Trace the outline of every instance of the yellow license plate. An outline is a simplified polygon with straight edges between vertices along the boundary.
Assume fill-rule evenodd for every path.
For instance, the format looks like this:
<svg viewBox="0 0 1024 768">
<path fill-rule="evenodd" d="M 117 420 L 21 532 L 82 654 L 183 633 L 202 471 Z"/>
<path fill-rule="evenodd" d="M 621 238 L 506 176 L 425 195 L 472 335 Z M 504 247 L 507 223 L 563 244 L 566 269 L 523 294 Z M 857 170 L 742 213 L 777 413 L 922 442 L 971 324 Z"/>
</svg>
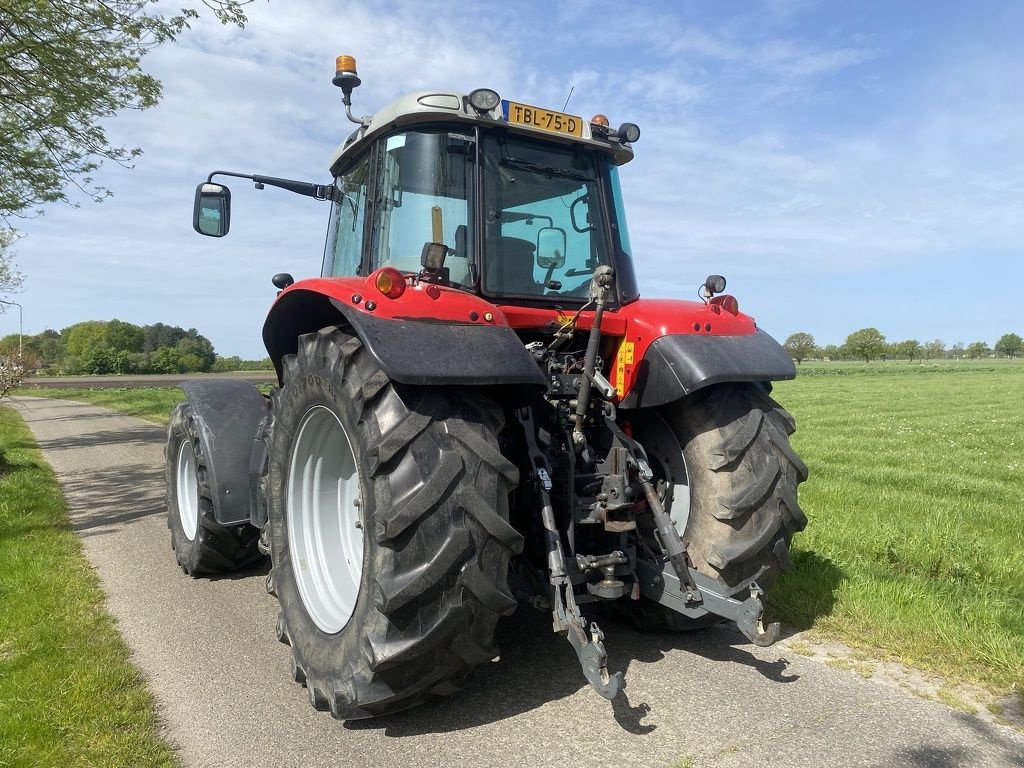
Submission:
<svg viewBox="0 0 1024 768">
<path fill-rule="evenodd" d="M 504 117 L 508 123 L 526 126 L 546 131 L 578 137 L 582 137 L 583 122 L 580 117 L 510 101 L 502 101 Z"/>
</svg>

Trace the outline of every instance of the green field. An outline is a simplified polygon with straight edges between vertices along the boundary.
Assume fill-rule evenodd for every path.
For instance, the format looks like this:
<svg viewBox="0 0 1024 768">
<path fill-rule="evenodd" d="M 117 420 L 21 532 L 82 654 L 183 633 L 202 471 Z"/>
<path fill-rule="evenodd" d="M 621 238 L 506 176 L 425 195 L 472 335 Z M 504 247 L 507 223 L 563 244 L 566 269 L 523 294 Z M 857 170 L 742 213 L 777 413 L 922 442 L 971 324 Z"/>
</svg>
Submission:
<svg viewBox="0 0 1024 768">
<path fill-rule="evenodd" d="M 177 763 L 168 745 L 157 736 L 152 700 L 109 614 L 105 610 L 98 580 L 82 555 L 80 541 L 72 531 L 65 510 L 65 503 L 52 471 L 43 460 L 22 420 L 12 410 L 0 408 L 0 679 L 0 765 L 33 768 L 76 766 L 172 766 Z"/>
<path fill-rule="evenodd" d="M 801 488 L 801 502 L 811 522 L 794 542 L 794 568 L 770 595 L 769 613 L 788 624 L 921 669 L 939 672 L 952 681 L 979 682 L 998 692 L 1024 691 L 1024 600 L 1019 589 L 1024 562 L 1024 361 L 952 361 L 936 363 L 804 363 L 796 381 L 777 383 L 773 395 L 796 416 L 798 427 L 793 443 L 810 468 L 810 478 Z M 170 406 L 183 396 L 178 389 L 155 390 L 33 391 L 24 393 L 83 399 L 165 423 Z"/>
<path fill-rule="evenodd" d="M 957 680 L 978 681 L 1002 691 L 1024 690 L 1024 600 L 1019 582 L 1024 571 L 1024 391 L 1024 365 L 975 363 L 933 366 L 830 364 L 803 365 L 798 380 L 776 385 L 774 396 L 795 414 L 799 427 L 793 443 L 810 467 L 810 479 L 801 487 L 801 502 L 810 519 L 806 531 L 796 539 L 795 568 L 771 595 L 772 608 L 787 624 L 816 631 Z"/>
</svg>

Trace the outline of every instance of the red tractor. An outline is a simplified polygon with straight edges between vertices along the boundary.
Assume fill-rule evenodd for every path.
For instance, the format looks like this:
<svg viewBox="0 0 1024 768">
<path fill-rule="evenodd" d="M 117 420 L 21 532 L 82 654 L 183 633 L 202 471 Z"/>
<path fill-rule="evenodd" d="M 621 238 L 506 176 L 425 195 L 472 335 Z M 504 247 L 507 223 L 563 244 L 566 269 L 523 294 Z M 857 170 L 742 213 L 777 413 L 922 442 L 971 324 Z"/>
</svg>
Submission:
<svg viewBox="0 0 1024 768">
<path fill-rule="evenodd" d="M 807 523 L 796 496 L 807 469 L 789 445 L 794 421 L 770 396 L 771 382 L 795 377 L 790 356 L 724 293 L 725 279 L 712 274 L 700 288 L 701 301 L 640 299 L 617 170 L 631 159 L 640 130 L 508 101 L 486 88 L 465 95 L 438 91 L 409 94 L 370 117 L 352 117 L 351 92 L 360 83 L 352 57 L 343 56 L 334 79 L 356 129 L 331 157 L 329 185 L 218 171 L 197 188 L 193 224 L 198 233 L 219 238 L 229 232 L 230 194 L 213 176 L 238 176 L 331 203 L 322 276 L 296 282 L 286 273 L 273 277 L 279 291 L 262 332 L 280 384 L 268 399 L 248 382 L 210 381 L 185 384 L 187 399 L 172 414 L 166 451 L 169 524 L 178 563 L 190 575 L 230 571 L 270 555 L 267 590 L 279 600 L 278 637 L 292 648 L 294 680 L 306 686 L 313 706 L 340 718 L 372 717 L 401 710 L 458 690 L 476 666 L 495 658 L 494 625 L 523 604 L 551 612 L 554 630 L 567 636 L 592 687 L 611 700 L 624 687 L 622 672 L 610 674 L 597 616 L 622 615 L 643 628 L 684 630 L 729 619 L 758 646 L 775 642 L 779 625 L 762 625 L 763 593 L 790 564 L 789 541 Z"/>
</svg>

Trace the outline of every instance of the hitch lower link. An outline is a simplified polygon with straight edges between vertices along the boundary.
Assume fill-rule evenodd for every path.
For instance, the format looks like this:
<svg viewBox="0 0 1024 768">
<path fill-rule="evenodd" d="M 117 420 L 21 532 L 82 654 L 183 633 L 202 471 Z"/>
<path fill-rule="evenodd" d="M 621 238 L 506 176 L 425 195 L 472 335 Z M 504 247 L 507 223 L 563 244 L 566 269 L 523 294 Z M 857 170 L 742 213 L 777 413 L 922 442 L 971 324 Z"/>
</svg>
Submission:
<svg viewBox="0 0 1024 768">
<path fill-rule="evenodd" d="M 569 578 L 560 534 L 557 528 L 550 494 L 552 483 L 545 459 L 535 442 L 532 418 L 528 408 L 519 410 L 517 415 L 526 435 L 534 478 L 539 490 L 542 504 L 541 517 L 544 530 L 549 579 L 552 589 L 552 615 L 554 632 L 565 633 L 575 651 L 585 677 L 599 694 L 609 700 L 613 699 L 626 687 L 622 672 L 609 673 L 603 633 L 595 622 L 591 622 L 588 628 L 576 602 L 572 583 Z"/>
<path fill-rule="evenodd" d="M 678 592 L 685 608 L 693 609 L 700 605 L 707 612 L 735 621 L 738 628 L 751 642 L 760 647 L 766 647 L 776 643 L 781 628 L 778 622 L 773 622 L 766 628 L 763 623 L 764 606 L 762 601 L 763 591 L 754 581 L 750 585 L 749 595 L 743 602 L 718 593 L 692 565 L 684 544 L 670 516 L 665 510 L 652 483 L 653 474 L 643 458 L 637 457 L 637 473 L 656 526 L 656 538 L 678 581 Z M 670 604 L 663 600 L 658 600 L 664 604 Z"/>
<path fill-rule="evenodd" d="M 588 630 L 576 602 L 572 584 L 568 577 L 559 534 L 556 526 L 550 497 L 551 481 L 546 469 L 538 468 L 537 473 L 542 495 L 542 520 L 547 541 L 549 573 L 553 592 L 553 627 L 556 632 L 565 632 L 576 653 L 584 675 L 598 693 L 609 700 L 615 698 L 625 686 L 622 671 L 610 675 L 607 664 L 607 653 L 603 643 L 604 635 L 595 621 L 591 622 Z"/>
</svg>

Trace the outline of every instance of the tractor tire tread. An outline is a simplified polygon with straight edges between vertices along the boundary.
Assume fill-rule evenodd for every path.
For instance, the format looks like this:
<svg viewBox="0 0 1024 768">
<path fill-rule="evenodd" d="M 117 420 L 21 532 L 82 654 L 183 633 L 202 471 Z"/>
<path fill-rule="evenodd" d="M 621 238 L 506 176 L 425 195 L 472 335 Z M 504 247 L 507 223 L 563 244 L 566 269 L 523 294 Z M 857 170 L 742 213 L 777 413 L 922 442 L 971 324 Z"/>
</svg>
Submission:
<svg viewBox="0 0 1024 768">
<path fill-rule="evenodd" d="M 477 665 L 495 657 L 493 634 L 498 618 L 516 607 L 506 582 L 508 559 L 523 548 L 523 538 L 507 521 L 508 494 L 518 480 L 518 469 L 499 452 L 496 435 L 503 422 L 500 408 L 475 391 L 405 386 L 388 380 L 359 340 L 337 327 L 300 337 L 297 354 L 283 358 L 284 387 L 274 393 L 272 411 L 263 434 L 268 446 L 275 446 L 290 383 L 302 377 L 326 379 L 338 389 L 337 398 L 353 409 L 351 439 L 375 510 L 364 540 L 364 584 L 352 620 L 359 630 L 333 640 L 304 626 L 292 626 L 294 614 L 285 608 L 288 563 L 275 562 L 270 576 L 283 606 L 277 636 L 292 647 L 294 679 L 306 682 L 312 705 L 342 720 L 397 712 L 459 689 Z M 271 551 L 281 557 L 278 527 L 271 520 Z M 320 652 L 330 641 L 338 644 L 341 663 L 327 661 L 333 651 Z M 266 499 L 272 484 L 266 475 L 260 482 Z M 280 513 L 271 500 L 272 517 Z"/>
<path fill-rule="evenodd" d="M 691 510 L 685 535 L 694 567 L 717 580 L 731 596 L 745 591 L 753 580 L 766 589 L 791 565 L 788 549 L 792 536 L 805 527 L 807 520 L 797 501 L 797 486 L 807 478 L 807 469 L 787 440 L 796 427 L 793 419 L 757 384 L 731 383 L 714 386 L 695 394 L 693 403 L 684 403 L 673 415 L 677 426 L 688 440 L 684 454 L 691 477 Z"/>
</svg>

